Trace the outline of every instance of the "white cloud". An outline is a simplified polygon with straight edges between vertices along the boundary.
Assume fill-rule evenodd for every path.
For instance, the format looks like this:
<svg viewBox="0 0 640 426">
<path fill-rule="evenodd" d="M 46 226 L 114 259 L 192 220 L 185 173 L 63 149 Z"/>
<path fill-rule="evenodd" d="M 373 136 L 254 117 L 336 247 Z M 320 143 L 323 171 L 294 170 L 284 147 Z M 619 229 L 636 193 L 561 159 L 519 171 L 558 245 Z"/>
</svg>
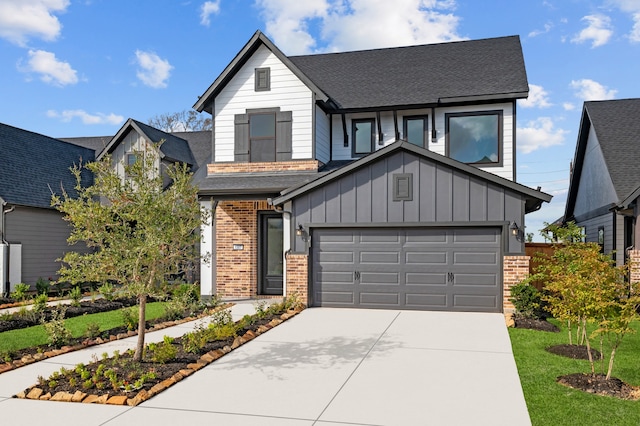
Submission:
<svg viewBox="0 0 640 426">
<path fill-rule="evenodd" d="M 29 58 L 26 66 L 18 65 L 18 69 L 23 72 L 32 72 L 40 74 L 40 79 L 44 82 L 58 86 L 63 86 L 71 84 L 76 84 L 78 81 L 77 73 L 68 62 L 61 61 L 57 59 L 54 53 L 41 50 L 29 50 L 28 54 Z"/>
<path fill-rule="evenodd" d="M 200 15 L 201 19 L 201 24 L 206 26 L 210 26 L 210 15 L 214 14 L 218 14 L 220 11 L 220 0 L 214 1 L 206 1 L 202 4 L 201 9 Z"/>
<path fill-rule="evenodd" d="M 634 24 L 629 36 L 630 41 L 634 42 L 635 43 L 639 43 L 640 41 L 640 12 L 633 14 L 633 18 Z"/>
<path fill-rule="evenodd" d="M 83 124 L 91 125 L 102 124 L 107 124 L 116 125 L 120 124 L 124 121 L 124 117 L 113 113 L 108 114 L 100 113 L 90 114 L 83 110 L 78 109 L 76 110 L 65 110 L 60 112 L 53 110 L 47 110 L 46 116 L 52 118 L 58 118 L 65 122 L 69 122 L 75 118 L 80 118 Z"/>
<path fill-rule="evenodd" d="M 524 154 L 528 154 L 538 149 L 563 144 L 565 137 L 570 131 L 554 128 L 553 120 L 549 117 L 540 117 L 535 120 L 528 122 L 526 127 L 517 127 L 518 142 L 517 145 L 518 150 Z"/>
<path fill-rule="evenodd" d="M 528 35 L 528 37 L 534 37 L 550 32 L 551 28 L 552 30 L 553 25 L 549 23 L 548 23 L 544 25 L 543 29 L 538 29 L 531 31 Z"/>
<path fill-rule="evenodd" d="M 582 21 L 586 21 L 589 25 L 585 28 L 572 39 L 572 42 L 577 43 L 582 43 L 590 40 L 592 43 L 592 48 L 601 46 L 607 43 L 613 34 L 611 23 L 611 19 L 605 15 L 598 14 L 596 15 L 588 15 L 582 18 Z"/>
<path fill-rule="evenodd" d="M 49 41 L 55 40 L 60 35 L 61 25 L 58 19 L 54 14 L 64 12 L 69 5 L 70 0 L 2 0 L 0 3 L 0 37 L 5 38 L 11 42 L 24 47 L 29 37 L 38 37 L 44 40 Z"/>
<path fill-rule="evenodd" d="M 161 58 L 156 54 L 152 52 L 147 52 L 136 50 L 135 54 L 136 54 L 138 68 L 136 76 L 146 85 L 153 88 L 163 88 L 167 87 L 167 81 L 173 68 L 168 61 Z"/>
<path fill-rule="evenodd" d="M 575 109 L 575 105 L 572 103 L 568 102 L 564 102 L 562 105 L 563 109 L 567 111 L 571 111 Z"/>
<path fill-rule="evenodd" d="M 584 101 L 599 100 L 606 100 L 613 99 L 618 91 L 614 89 L 609 89 L 605 86 L 591 79 L 583 79 L 579 80 L 571 80 L 570 87 L 574 89 L 576 97 L 577 97 Z"/>
<path fill-rule="evenodd" d="M 451 12 L 455 9 L 455 0 L 397 0 L 393 2 L 386 0 L 256 0 L 256 4 L 261 10 L 266 23 L 266 31 L 287 54 L 300 54 L 321 51 L 340 51 L 459 40 L 463 38 L 455 32 L 460 19 Z M 309 30 L 310 26 L 318 30 L 320 40 L 314 39 Z"/>
<path fill-rule="evenodd" d="M 519 100 L 518 102 L 521 107 L 526 108 L 531 108 L 535 107 L 540 108 L 546 108 L 552 106 L 552 103 L 550 103 L 548 98 L 548 94 L 542 86 L 537 85 L 533 84 L 529 84 L 529 94 L 527 99 Z"/>
</svg>

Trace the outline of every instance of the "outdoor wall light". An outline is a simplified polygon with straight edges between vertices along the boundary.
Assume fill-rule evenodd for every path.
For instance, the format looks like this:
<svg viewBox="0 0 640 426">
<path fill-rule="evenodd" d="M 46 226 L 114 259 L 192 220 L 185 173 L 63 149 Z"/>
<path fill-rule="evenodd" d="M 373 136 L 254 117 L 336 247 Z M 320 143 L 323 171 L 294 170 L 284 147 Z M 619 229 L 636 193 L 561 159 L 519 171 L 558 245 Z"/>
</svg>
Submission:
<svg viewBox="0 0 640 426">
<path fill-rule="evenodd" d="M 513 236 L 518 236 L 519 232 L 519 228 L 516 223 L 515 221 L 513 222 L 512 222 L 509 228 Z"/>
<path fill-rule="evenodd" d="M 304 228 L 302 224 L 299 224 L 296 230 L 296 235 L 300 237 L 304 235 Z"/>
</svg>

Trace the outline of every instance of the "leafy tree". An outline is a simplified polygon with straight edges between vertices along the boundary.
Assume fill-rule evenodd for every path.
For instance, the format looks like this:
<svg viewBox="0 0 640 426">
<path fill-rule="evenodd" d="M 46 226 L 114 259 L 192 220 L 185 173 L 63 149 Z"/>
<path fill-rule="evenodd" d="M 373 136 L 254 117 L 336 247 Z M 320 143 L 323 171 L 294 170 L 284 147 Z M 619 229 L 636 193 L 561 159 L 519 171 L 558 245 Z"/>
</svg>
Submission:
<svg viewBox="0 0 640 426">
<path fill-rule="evenodd" d="M 162 294 L 163 288 L 171 277 L 182 274 L 191 262 L 199 258 L 197 242 L 200 238 L 200 228 L 206 219 L 207 214 L 200 206 L 197 199 L 197 188 L 191 183 L 191 175 L 185 165 L 176 164 L 167 168 L 166 173 L 173 183 L 163 190 L 163 178 L 157 171 L 158 155 L 156 146 L 143 153 L 138 153 L 138 161 L 125 167 L 126 178 L 119 176 L 108 156 L 98 162 L 89 163 L 84 167 L 94 174 L 94 184 L 88 187 L 82 187 L 80 180 L 82 165 L 70 169 L 76 178 L 77 197 L 72 197 L 63 189 L 62 196 L 52 196 L 52 203 L 72 226 L 72 232 L 68 240 L 71 245 L 82 241 L 93 251 L 85 253 L 71 251 L 65 254 L 62 267 L 59 272 L 61 281 L 74 284 L 85 282 L 113 282 L 121 285 L 126 292 L 137 297 L 139 304 L 138 340 L 134 360 L 141 361 L 144 347 L 146 302 L 148 296 Z"/>
<path fill-rule="evenodd" d="M 179 112 L 159 114 L 148 120 L 148 124 L 163 131 L 168 132 L 190 131 L 211 130 L 212 128 L 212 121 L 211 117 L 206 117 L 194 110 L 185 110 Z"/>
<path fill-rule="evenodd" d="M 565 234 L 560 234 L 566 243 L 558 246 L 552 256 L 541 259 L 536 279 L 543 279 L 545 283 L 545 294 L 543 298 L 548 304 L 547 308 L 554 317 L 567 322 L 569 329 L 569 342 L 571 343 L 571 323 L 578 324 L 578 338 L 586 344 L 592 373 L 595 373 L 595 364 L 591 354 L 591 338 L 601 336 L 601 349 L 603 349 L 603 337 L 608 340 L 610 352 L 606 379 L 610 378 L 616 353 L 624 336 L 633 331 L 629 324 L 636 316 L 636 309 L 640 301 L 635 285 L 630 284 L 626 281 L 627 267 L 615 267 L 611 258 L 601 253 L 599 244 L 593 243 L 571 242 L 578 241 L 575 230 L 567 229 Z M 588 323 L 596 324 L 596 331 L 591 335 L 586 334 Z"/>
</svg>

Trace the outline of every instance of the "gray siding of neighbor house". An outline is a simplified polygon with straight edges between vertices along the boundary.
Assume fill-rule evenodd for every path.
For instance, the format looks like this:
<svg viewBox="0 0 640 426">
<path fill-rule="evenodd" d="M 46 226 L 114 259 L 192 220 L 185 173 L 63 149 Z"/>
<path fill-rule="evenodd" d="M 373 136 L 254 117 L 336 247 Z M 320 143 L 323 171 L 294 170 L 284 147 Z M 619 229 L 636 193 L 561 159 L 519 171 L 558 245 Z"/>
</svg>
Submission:
<svg viewBox="0 0 640 426">
<path fill-rule="evenodd" d="M 577 191 L 576 201 L 573 213 L 577 221 L 588 219 L 589 213 L 594 211 L 604 206 L 610 206 L 618 200 L 599 142 L 592 127 L 589 133 L 588 141 L 580 179 L 580 185 Z"/>
<path fill-rule="evenodd" d="M 604 252 L 609 253 L 614 250 L 614 213 L 608 212 L 608 213 L 586 220 L 580 222 L 576 222 L 577 226 L 584 227 L 585 235 L 585 241 L 597 243 L 598 241 L 598 229 L 603 226 L 604 230 Z"/>
<path fill-rule="evenodd" d="M 67 239 L 70 234 L 70 227 L 62 218 L 61 213 L 48 209 L 22 207 L 17 206 L 14 211 L 6 215 L 7 240 L 11 243 L 22 243 L 22 281 L 33 287 L 39 277 L 57 279 L 57 273 L 61 264 L 55 260 L 62 257 L 65 253 L 72 250 L 81 251 L 86 251 L 86 247 L 80 246 L 69 246 Z"/>
<path fill-rule="evenodd" d="M 338 226 L 370 226 L 377 225 L 383 227 L 396 225 L 413 226 L 481 226 L 488 222 L 493 226 L 507 226 L 514 220 L 521 228 L 524 220 L 524 201 L 519 194 L 450 167 L 404 151 L 383 158 L 293 199 L 291 224 L 294 237 L 293 250 L 297 252 L 306 252 L 306 244 L 301 237 L 296 237 L 294 230 L 300 224 L 304 226 L 334 224 Z M 408 201 L 393 201 L 393 174 L 411 174 L 413 178 L 413 198 Z M 524 252 L 524 244 L 505 231 L 503 235 L 509 240 L 504 246 L 506 253 L 519 254 Z"/>
</svg>

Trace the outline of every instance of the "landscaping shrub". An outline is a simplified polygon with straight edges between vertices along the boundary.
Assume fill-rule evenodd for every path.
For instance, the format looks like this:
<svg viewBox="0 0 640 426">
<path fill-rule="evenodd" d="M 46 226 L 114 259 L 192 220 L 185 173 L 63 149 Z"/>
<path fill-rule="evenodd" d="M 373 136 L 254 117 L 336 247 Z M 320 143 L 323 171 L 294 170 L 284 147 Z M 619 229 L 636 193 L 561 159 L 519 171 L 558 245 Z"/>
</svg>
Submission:
<svg viewBox="0 0 640 426">
<path fill-rule="evenodd" d="M 115 298 L 115 290 L 114 286 L 110 283 L 108 282 L 103 283 L 98 289 L 99 292 L 105 300 L 109 301 L 113 301 Z"/>
<path fill-rule="evenodd" d="M 175 358 L 177 354 L 177 348 L 173 344 L 174 339 L 168 336 L 163 336 L 163 342 L 157 343 L 151 343 L 147 346 L 149 354 L 149 356 L 153 362 L 164 364 L 171 360 Z"/>
<path fill-rule="evenodd" d="M 36 288 L 37 294 L 43 294 L 48 295 L 48 294 L 50 287 L 50 282 L 41 277 L 39 277 L 36 282 Z"/>
<path fill-rule="evenodd" d="M 15 287 L 13 292 L 11 293 L 11 297 L 15 300 L 19 302 L 25 301 L 27 297 L 27 293 L 31 287 L 27 284 L 23 283 L 18 283 Z"/>
<path fill-rule="evenodd" d="M 124 325 L 126 326 L 128 330 L 135 330 L 138 326 L 139 322 L 138 307 L 132 307 L 130 308 L 125 308 L 121 309 L 121 313 Z"/>
<path fill-rule="evenodd" d="M 79 307 L 80 306 L 80 302 L 82 298 L 82 292 L 80 286 L 74 286 L 70 291 L 68 295 L 71 300 L 71 305 L 75 307 Z"/>
<path fill-rule="evenodd" d="M 48 338 L 49 344 L 54 347 L 59 348 L 69 343 L 72 337 L 70 330 L 66 327 L 64 317 L 65 317 L 66 307 L 60 304 L 57 309 L 53 311 L 51 320 L 47 322 L 43 321 L 43 325 Z"/>
<path fill-rule="evenodd" d="M 513 304 L 519 314 L 526 318 L 544 319 L 547 316 L 543 308 L 544 304 L 541 292 L 535 287 L 528 282 L 528 280 L 524 280 L 511 288 L 511 296 L 510 300 Z"/>
</svg>

